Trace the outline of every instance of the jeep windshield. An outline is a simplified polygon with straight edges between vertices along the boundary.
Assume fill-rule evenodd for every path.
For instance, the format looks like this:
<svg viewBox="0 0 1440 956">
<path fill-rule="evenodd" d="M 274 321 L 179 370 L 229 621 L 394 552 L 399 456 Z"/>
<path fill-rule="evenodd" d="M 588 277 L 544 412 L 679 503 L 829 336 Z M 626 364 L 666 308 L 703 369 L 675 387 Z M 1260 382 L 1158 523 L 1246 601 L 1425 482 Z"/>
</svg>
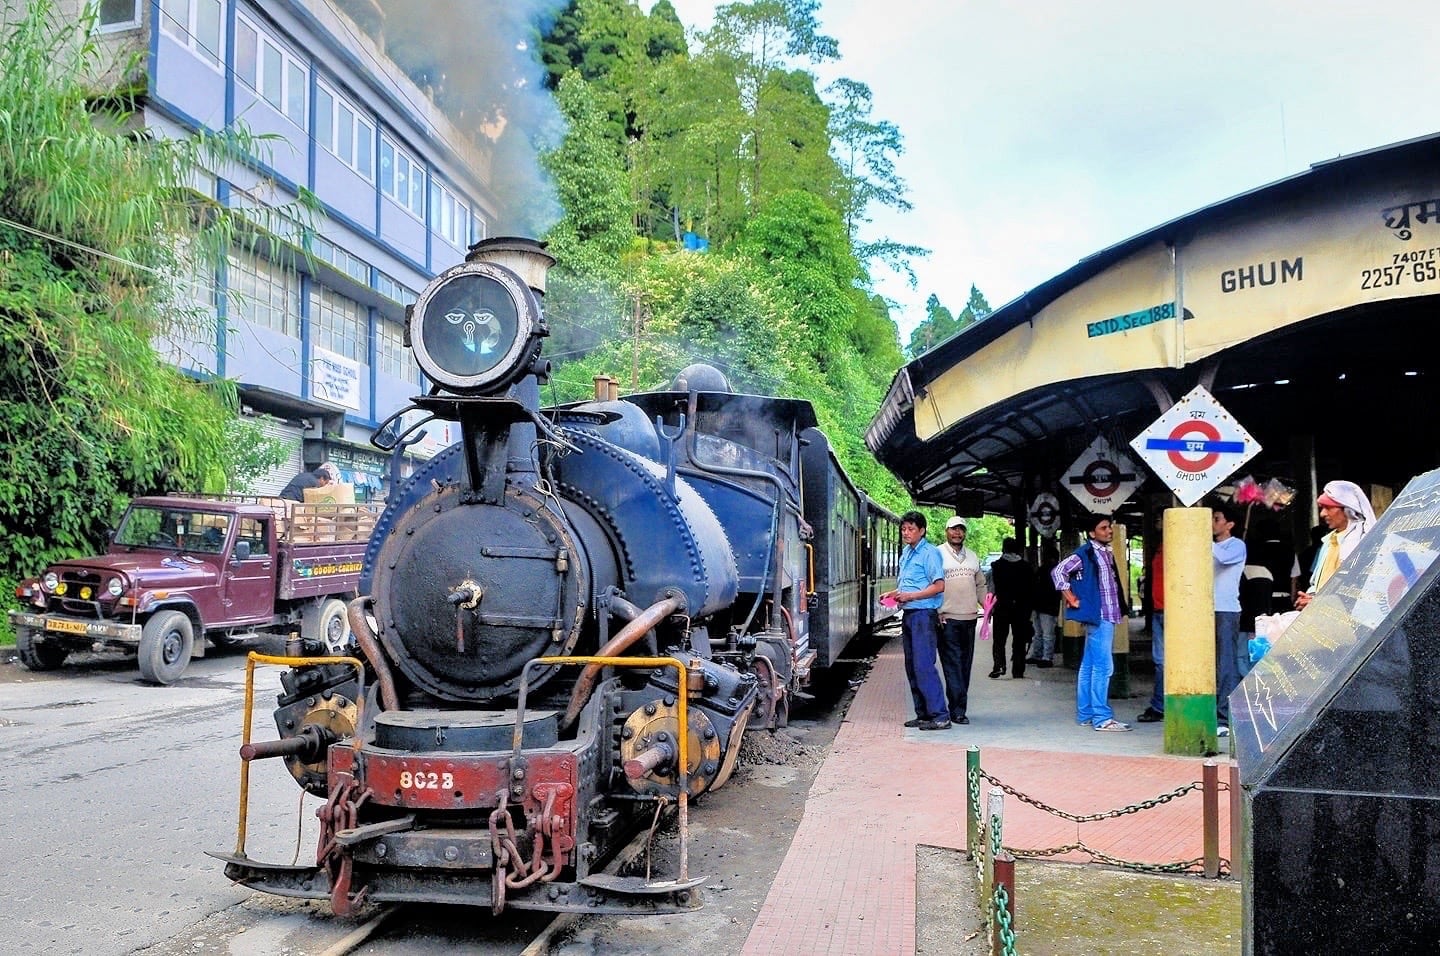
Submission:
<svg viewBox="0 0 1440 956">
<path fill-rule="evenodd" d="M 113 541 L 118 545 L 133 548 L 142 547 L 215 554 L 222 553 L 230 516 L 182 508 L 171 508 L 152 506 L 132 506 L 122 520 Z"/>
</svg>

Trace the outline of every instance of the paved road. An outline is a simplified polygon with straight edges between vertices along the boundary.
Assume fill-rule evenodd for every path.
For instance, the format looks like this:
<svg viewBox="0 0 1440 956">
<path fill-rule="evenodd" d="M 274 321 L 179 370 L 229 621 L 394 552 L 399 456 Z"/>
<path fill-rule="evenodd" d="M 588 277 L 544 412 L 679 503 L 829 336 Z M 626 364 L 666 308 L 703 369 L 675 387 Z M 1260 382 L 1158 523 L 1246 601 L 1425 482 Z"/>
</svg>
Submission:
<svg viewBox="0 0 1440 956">
<path fill-rule="evenodd" d="M 226 881 L 220 864 L 202 853 L 234 847 L 239 765 L 237 756 L 244 684 L 243 653 L 218 653 L 192 664 L 183 680 L 167 688 L 142 684 L 133 663 L 105 657 L 47 674 L 32 674 L 10 658 L 13 648 L 0 653 L 0 882 L 5 916 L 0 921 L 0 953 L 84 954 L 94 956 L 130 953 L 181 934 L 213 913 L 235 905 L 251 895 Z M 252 818 L 251 856 L 289 860 L 293 854 L 300 791 L 276 761 L 252 773 L 255 806 L 285 808 L 284 825 L 267 815 Z M 263 668 L 255 734 L 274 736 L 268 722 L 277 673 Z M 310 797 L 303 812 L 313 835 L 315 799 Z M 314 852 L 312 834 L 300 852 Z"/>
<path fill-rule="evenodd" d="M 14 661 L 8 648 L 0 653 L 0 937 L 0 956 L 29 953 L 99 956 L 260 956 L 321 951 L 355 927 L 355 922 L 334 919 L 324 904 L 251 893 L 228 884 L 220 864 L 202 852 L 234 848 L 244 670 L 243 652 L 217 652 L 192 664 L 181 681 L 165 688 L 142 684 L 132 662 L 98 657 L 46 674 L 33 674 Z M 691 872 L 709 876 L 708 905 L 677 924 L 672 917 L 586 918 L 558 948 L 566 954 L 673 956 L 696 951 L 738 952 L 800 820 L 811 779 L 844 711 L 827 705 L 777 738 L 760 732 L 755 761 L 743 761 L 732 782 L 691 811 Z M 395 920 L 358 954 L 516 953 L 549 915 L 516 913 L 496 921 L 471 909 L 426 907 Z M 308 862 L 316 844 L 318 798 L 304 797 L 277 760 L 253 766 L 248 853 L 256 859 L 290 863 L 296 852 L 297 826 L 304 826 L 298 854 Z M 260 667 L 254 736 L 261 740 L 275 735 L 270 720 L 279 671 Z"/>
</svg>

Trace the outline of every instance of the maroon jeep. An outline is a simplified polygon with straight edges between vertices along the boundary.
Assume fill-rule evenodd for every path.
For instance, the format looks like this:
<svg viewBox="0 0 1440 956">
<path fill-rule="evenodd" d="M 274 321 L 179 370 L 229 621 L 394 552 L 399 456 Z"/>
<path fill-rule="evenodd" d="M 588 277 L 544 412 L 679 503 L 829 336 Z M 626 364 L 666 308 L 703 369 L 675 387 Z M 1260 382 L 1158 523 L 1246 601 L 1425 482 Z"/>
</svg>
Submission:
<svg viewBox="0 0 1440 956">
<path fill-rule="evenodd" d="M 135 498 L 124 514 L 105 555 L 54 563 L 40 578 L 26 579 L 17 589 L 23 610 L 10 613 L 21 661 L 33 671 L 58 668 L 72 651 L 118 649 L 137 655 L 140 672 L 149 681 L 168 685 L 180 677 L 192 656 L 202 657 L 206 640 L 225 647 L 245 638 L 295 630 L 328 653 L 345 653 L 351 641 L 345 601 L 356 593 L 363 555 L 381 506 L 366 504 L 300 504 L 273 499 L 193 496 Z"/>
</svg>

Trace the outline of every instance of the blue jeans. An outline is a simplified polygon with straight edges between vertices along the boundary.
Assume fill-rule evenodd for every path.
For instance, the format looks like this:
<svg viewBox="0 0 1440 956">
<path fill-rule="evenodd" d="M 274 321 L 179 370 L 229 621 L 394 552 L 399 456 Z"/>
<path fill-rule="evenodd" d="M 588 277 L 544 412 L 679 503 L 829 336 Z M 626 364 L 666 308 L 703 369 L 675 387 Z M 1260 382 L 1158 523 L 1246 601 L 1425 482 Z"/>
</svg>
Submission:
<svg viewBox="0 0 1440 956">
<path fill-rule="evenodd" d="M 1237 665 L 1237 655 L 1240 645 L 1240 611 L 1215 611 L 1215 639 L 1217 670 L 1217 715 L 1221 724 L 1228 724 L 1229 712 L 1229 695 L 1239 683 L 1240 677 Z"/>
<path fill-rule="evenodd" d="M 1110 680 L 1114 668 L 1113 655 L 1113 635 L 1115 622 L 1103 621 L 1097 624 L 1085 624 L 1085 644 L 1077 682 L 1077 720 L 1082 723 L 1098 724 L 1113 718 L 1113 711 L 1108 704 L 1108 695 Z"/>
<path fill-rule="evenodd" d="M 1257 635 L 1252 631 L 1239 631 L 1236 654 L 1239 679 L 1243 680 L 1253 667 L 1248 643 Z"/>
<path fill-rule="evenodd" d="M 968 684 L 973 664 L 973 658 L 977 621 L 953 619 L 942 622 L 939 640 L 939 654 L 944 675 L 945 689 L 950 719 L 954 720 L 967 715 L 968 697 Z"/>
<path fill-rule="evenodd" d="M 1164 714 L 1164 612 L 1157 610 L 1152 613 L 1152 658 L 1154 662 L 1155 672 L 1154 689 L 1148 706 L 1156 712 Z"/>
<path fill-rule="evenodd" d="M 906 672 L 917 717 L 923 720 L 947 721 L 949 717 L 945 695 L 936 664 L 937 654 L 938 609 L 915 609 L 903 611 L 902 632 Z"/>
</svg>

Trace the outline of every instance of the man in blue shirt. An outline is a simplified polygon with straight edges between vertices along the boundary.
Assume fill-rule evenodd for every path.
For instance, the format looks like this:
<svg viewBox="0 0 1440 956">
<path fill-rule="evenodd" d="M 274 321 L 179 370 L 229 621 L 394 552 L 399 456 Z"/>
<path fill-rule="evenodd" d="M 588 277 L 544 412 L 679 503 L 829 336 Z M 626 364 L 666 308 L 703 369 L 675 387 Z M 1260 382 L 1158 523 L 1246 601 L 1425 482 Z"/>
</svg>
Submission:
<svg viewBox="0 0 1440 956">
<path fill-rule="evenodd" d="M 945 580 L 943 557 L 938 548 L 925 539 L 927 521 L 919 511 L 909 511 L 902 516 L 900 526 L 901 537 L 905 545 L 902 551 L 896 589 L 881 595 L 881 600 L 892 599 L 902 607 L 902 630 L 906 672 L 917 716 L 904 725 L 926 731 L 945 730 L 951 726 L 947 701 L 936 664 L 939 609 L 942 605 Z"/>
<path fill-rule="evenodd" d="M 1240 584 L 1248 550 L 1244 541 L 1232 534 L 1236 523 L 1234 511 L 1228 505 L 1218 504 L 1212 508 L 1212 532 L 1213 536 L 1215 629 L 1217 674 L 1217 715 L 1219 736 L 1228 736 L 1229 696 L 1241 680 L 1237 657 L 1241 646 L 1240 635 L 1241 607 L 1239 597 Z"/>
</svg>

